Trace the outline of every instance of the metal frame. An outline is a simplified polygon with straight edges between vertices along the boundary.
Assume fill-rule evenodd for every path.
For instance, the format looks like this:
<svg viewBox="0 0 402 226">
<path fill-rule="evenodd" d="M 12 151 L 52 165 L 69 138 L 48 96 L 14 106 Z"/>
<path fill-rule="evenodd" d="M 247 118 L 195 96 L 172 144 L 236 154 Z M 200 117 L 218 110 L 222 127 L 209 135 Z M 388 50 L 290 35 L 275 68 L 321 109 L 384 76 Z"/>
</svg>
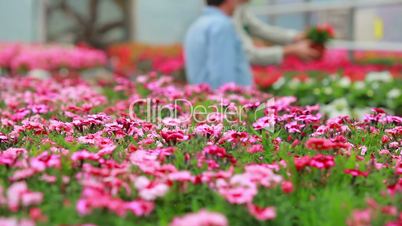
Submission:
<svg viewBox="0 0 402 226">
<path fill-rule="evenodd" d="M 402 43 L 388 42 L 355 42 L 343 40 L 333 40 L 335 41 L 331 42 L 329 46 L 332 48 L 338 48 L 352 50 L 365 50 L 372 51 L 370 50 L 376 51 L 374 50 L 391 51 L 398 51 L 396 52 L 402 51 Z"/>
<path fill-rule="evenodd" d="M 318 2 L 313 2 L 310 0 L 304 0 L 304 3 L 275 4 L 275 5 L 258 6 L 250 7 L 250 10 L 257 15 L 268 16 L 271 18 L 275 18 L 275 16 L 296 13 L 305 13 L 305 23 L 308 25 L 311 12 L 338 10 L 350 10 L 351 14 L 349 23 L 349 27 L 351 32 L 351 41 L 341 40 L 336 40 L 331 43 L 329 47 L 336 48 L 343 48 L 351 51 L 356 50 L 372 50 L 395 51 L 402 51 L 402 43 L 380 42 L 355 42 L 353 33 L 354 29 L 354 17 L 356 9 L 388 5 L 398 5 L 402 4 L 402 0 L 341 0 L 330 2 L 326 1 Z"/>
<path fill-rule="evenodd" d="M 255 6 L 250 8 L 253 12 L 259 15 L 275 15 L 297 13 L 303 12 L 322 11 L 335 10 L 348 9 L 381 6 L 386 5 L 401 4 L 402 0 L 341 0 L 337 1 L 331 2 L 326 1 L 318 2 L 293 3 L 285 4 L 281 4 L 262 6 Z"/>
<path fill-rule="evenodd" d="M 48 0 L 36 0 L 38 1 L 37 4 L 36 12 L 38 13 L 37 16 L 38 21 L 37 25 L 38 27 L 36 36 L 38 36 L 36 38 L 38 42 L 43 43 L 47 41 L 46 39 L 47 33 L 47 17 L 46 10 L 48 2 Z"/>
</svg>

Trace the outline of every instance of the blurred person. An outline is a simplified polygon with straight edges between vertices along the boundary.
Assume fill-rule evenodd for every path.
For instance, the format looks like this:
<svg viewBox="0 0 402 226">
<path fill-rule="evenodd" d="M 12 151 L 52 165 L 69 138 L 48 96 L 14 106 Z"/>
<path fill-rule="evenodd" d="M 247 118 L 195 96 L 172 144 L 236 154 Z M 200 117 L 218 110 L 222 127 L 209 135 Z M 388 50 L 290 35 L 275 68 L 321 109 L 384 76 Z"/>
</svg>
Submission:
<svg viewBox="0 0 402 226">
<path fill-rule="evenodd" d="M 268 25 L 261 21 L 256 16 L 249 12 L 248 7 L 249 0 L 239 0 L 238 6 L 233 16 L 236 29 L 242 41 L 251 64 L 256 65 L 264 66 L 272 64 L 281 64 L 285 56 L 293 55 L 306 60 L 314 59 L 319 56 L 319 52 L 311 47 L 311 42 L 306 39 L 304 34 L 296 31 L 281 28 Z M 253 36 L 269 42 L 276 44 L 275 46 L 267 47 L 258 47 L 254 45 Z"/>
<path fill-rule="evenodd" d="M 188 31 L 184 43 L 186 63 L 187 77 L 188 81 L 192 84 L 199 84 L 204 83 L 208 84 L 214 89 L 218 88 L 223 85 L 229 83 L 234 83 L 241 86 L 248 86 L 252 85 L 252 76 L 249 63 L 241 41 L 236 31 L 233 21 L 231 17 L 238 5 L 239 0 L 206 0 L 207 5 L 204 10 L 203 14 L 194 22 Z"/>
</svg>

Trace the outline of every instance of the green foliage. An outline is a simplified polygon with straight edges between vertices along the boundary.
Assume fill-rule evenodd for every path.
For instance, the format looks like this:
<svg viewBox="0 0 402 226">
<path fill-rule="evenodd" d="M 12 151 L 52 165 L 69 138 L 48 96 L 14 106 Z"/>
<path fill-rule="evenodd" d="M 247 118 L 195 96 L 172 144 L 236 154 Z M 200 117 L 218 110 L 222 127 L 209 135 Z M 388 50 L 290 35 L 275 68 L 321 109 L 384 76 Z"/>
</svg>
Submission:
<svg viewBox="0 0 402 226">
<path fill-rule="evenodd" d="M 312 27 L 307 33 L 307 38 L 313 42 L 313 43 L 323 45 L 333 38 L 333 36 L 331 32 L 327 30 L 319 28 L 320 27 Z"/>
<path fill-rule="evenodd" d="M 300 105 L 310 105 L 321 104 L 325 110 L 325 105 L 331 106 L 331 110 L 342 112 L 357 117 L 369 112 L 370 108 L 383 108 L 388 110 L 392 113 L 398 115 L 402 115 L 402 79 L 394 78 L 387 76 L 386 80 L 381 78 L 383 76 L 380 72 L 372 75 L 379 79 L 367 79 L 364 81 L 359 81 L 353 82 L 347 77 L 323 74 L 318 72 L 311 72 L 308 80 L 302 82 L 293 78 L 293 74 L 289 73 L 284 76 L 281 81 L 269 88 L 267 91 L 277 96 L 296 96 Z M 343 100 L 347 103 L 346 106 L 336 106 L 336 100 Z"/>
</svg>

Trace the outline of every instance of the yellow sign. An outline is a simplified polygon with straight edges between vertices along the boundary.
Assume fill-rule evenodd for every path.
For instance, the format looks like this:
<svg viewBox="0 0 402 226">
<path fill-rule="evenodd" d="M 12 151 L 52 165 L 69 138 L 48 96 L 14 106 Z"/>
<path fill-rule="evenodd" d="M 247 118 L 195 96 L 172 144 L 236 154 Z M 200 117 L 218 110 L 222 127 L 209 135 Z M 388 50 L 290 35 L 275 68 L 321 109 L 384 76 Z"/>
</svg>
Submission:
<svg viewBox="0 0 402 226">
<path fill-rule="evenodd" d="M 381 40 L 383 38 L 384 34 L 384 23 L 382 19 L 383 18 L 381 18 L 377 16 L 377 17 L 374 18 L 374 35 L 377 40 Z"/>
</svg>

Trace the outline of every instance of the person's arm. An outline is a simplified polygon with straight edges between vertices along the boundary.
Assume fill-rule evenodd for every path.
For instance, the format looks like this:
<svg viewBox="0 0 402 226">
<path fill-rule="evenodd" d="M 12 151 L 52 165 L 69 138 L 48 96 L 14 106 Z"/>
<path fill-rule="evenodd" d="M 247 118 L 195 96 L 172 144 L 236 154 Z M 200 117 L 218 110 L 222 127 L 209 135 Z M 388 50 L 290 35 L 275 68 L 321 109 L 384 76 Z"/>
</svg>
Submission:
<svg viewBox="0 0 402 226">
<path fill-rule="evenodd" d="M 311 43 L 308 41 L 301 41 L 296 43 L 287 45 L 282 47 L 282 46 L 265 47 L 259 48 L 249 44 L 244 45 L 247 54 L 249 58 L 251 64 L 255 65 L 264 66 L 275 64 L 281 64 L 285 56 L 295 56 L 305 60 L 310 60 L 316 58 L 319 54 L 315 49 L 311 48 Z"/>
<path fill-rule="evenodd" d="M 283 45 L 292 43 L 296 40 L 300 34 L 298 31 L 271 26 L 259 20 L 256 16 L 249 12 L 245 6 L 243 13 L 243 22 L 248 28 L 251 34 L 264 40 Z"/>
<path fill-rule="evenodd" d="M 252 37 L 244 30 L 243 23 L 243 16 L 241 10 L 243 10 L 241 7 L 234 17 L 234 22 L 238 33 L 243 45 L 243 48 L 246 53 L 250 63 L 253 65 L 265 66 L 274 64 L 278 64 L 282 63 L 284 55 L 283 47 L 279 46 L 260 48 L 255 46 Z"/>
<path fill-rule="evenodd" d="M 282 46 L 277 46 L 258 48 L 255 47 L 250 45 L 246 45 L 248 46 L 245 46 L 245 50 L 249 59 L 250 63 L 253 65 L 264 66 L 277 64 L 281 64 L 283 60 L 285 54 L 284 49 Z"/>
<path fill-rule="evenodd" d="M 206 65 L 210 78 L 207 78 L 211 81 L 213 88 L 217 88 L 220 86 L 234 81 L 234 76 L 236 76 L 236 39 L 236 35 L 233 28 L 232 24 L 228 23 L 225 23 L 214 26 L 209 33 L 208 42 L 210 43 L 208 46 L 208 56 L 207 65 Z"/>
</svg>

